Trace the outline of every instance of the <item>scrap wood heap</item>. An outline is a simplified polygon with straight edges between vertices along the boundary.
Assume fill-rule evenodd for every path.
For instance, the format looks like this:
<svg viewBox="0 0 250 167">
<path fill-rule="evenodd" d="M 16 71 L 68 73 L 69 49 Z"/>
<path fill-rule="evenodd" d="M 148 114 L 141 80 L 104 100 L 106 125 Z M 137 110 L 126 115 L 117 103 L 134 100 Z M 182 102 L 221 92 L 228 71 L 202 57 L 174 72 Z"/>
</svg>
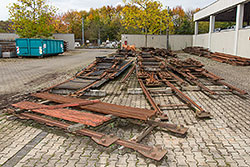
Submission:
<svg viewBox="0 0 250 167">
<path fill-rule="evenodd" d="M 187 53 L 188 53 L 196 55 L 203 57 L 209 58 L 216 61 L 223 63 L 225 63 L 237 66 L 249 66 L 250 64 L 250 60 L 249 58 L 245 58 L 237 56 L 232 56 L 234 55 L 227 54 L 216 52 L 211 52 L 207 49 L 200 47 L 188 47 L 183 50 Z"/>
</svg>

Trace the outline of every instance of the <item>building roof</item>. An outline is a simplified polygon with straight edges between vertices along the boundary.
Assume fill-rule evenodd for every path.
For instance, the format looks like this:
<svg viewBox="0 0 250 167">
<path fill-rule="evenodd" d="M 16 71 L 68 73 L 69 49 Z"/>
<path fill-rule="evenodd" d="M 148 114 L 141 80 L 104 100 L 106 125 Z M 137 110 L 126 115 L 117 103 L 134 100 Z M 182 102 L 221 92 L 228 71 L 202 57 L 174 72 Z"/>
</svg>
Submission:
<svg viewBox="0 0 250 167">
<path fill-rule="evenodd" d="M 201 9 L 201 10 L 194 14 L 194 21 L 203 21 L 207 20 L 207 18 L 211 15 L 215 15 L 224 12 L 224 11 L 232 9 L 231 11 L 234 11 L 236 6 L 241 3 L 249 2 L 249 0 L 217 0 L 211 4 Z M 229 18 L 225 19 L 227 20 L 231 19 Z"/>
</svg>

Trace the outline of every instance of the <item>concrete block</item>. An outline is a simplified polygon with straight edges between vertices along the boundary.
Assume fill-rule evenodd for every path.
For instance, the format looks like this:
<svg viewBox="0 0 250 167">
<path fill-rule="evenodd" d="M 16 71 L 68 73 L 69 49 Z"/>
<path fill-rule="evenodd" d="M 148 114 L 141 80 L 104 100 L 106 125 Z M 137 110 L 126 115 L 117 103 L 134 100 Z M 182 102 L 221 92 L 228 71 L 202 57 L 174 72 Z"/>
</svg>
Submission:
<svg viewBox="0 0 250 167">
<path fill-rule="evenodd" d="M 87 92 L 83 95 L 89 96 L 102 97 L 106 96 L 107 95 L 106 91 L 102 90 L 91 90 Z"/>
<path fill-rule="evenodd" d="M 129 88 L 127 91 L 128 94 L 142 94 L 143 92 L 141 88 Z"/>
<path fill-rule="evenodd" d="M 172 93 L 172 89 L 169 87 L 166 88 L 166 93 Z"/>
<path fill-rule="evenodd" d="M 186 91 L 198 91 L 201 89 L 197 86 L 185 86 L 184 88 L 183 86 L 181 90 Z"/>
<path fill-rule="evenodd" d="M 17 56 L 16 53 L 17 52 L 2 52 L 2 57 L 5 58 L 15 58 Z"/>
<path fill-rule="evenodd" d="M 150 88 L 149 91 L 152 93 L 159 93 L 168 94 L 172 93 L 172 89 L 170 87 L 166 87 L 165 89 L 154 88 Z"/>
<path fill-rule="evenodd" d="M 227 89 L 227 87 L 223 85 L 221 86 L 208 86 L 206 87 L 213 91 L 216 91 L 223 90 Z"/>
</svg>

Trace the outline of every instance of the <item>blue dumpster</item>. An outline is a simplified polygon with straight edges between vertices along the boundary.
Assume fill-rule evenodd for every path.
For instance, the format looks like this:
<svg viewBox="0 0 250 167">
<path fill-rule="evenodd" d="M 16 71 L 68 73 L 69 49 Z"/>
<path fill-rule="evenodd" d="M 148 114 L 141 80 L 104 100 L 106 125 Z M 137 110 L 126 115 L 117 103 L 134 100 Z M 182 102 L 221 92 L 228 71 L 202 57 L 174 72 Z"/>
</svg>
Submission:
<svg viewBox="0 0 250 167">
<path fill-rule="evenodd" d="M 57 55 L 64 52 L 64 45 L 63 40 L 44 39 L 37 39 L 23 38 L 20 38 L 16 39 L 16 48 L 17 56 L 30 56 L 41 57 L 51 55 Z"/>
</svg>

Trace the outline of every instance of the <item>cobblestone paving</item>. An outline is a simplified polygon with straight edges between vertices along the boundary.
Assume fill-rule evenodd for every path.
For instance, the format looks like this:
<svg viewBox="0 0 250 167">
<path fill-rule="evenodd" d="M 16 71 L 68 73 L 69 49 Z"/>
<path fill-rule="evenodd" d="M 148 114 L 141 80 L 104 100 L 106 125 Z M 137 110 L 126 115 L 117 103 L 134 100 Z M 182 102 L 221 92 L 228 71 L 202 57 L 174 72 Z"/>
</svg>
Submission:
<svg viewBox="0 0 250 167">
<path fill-rule="evenodd" d="M 13 59 L 0 59 L 0 95 L 19 92 L 23 93 L 24 91 L 25 93 L 40 89 L 59 82 L 72 75 L 78 70 L 84 67 L 93 61 L 96 56 L 103 56 L 108 54 L 114 52 L 114 50 L 98 50 L 95 49 L 91 50 L 78 51 L 80 50 L 73 51 L 64 55 L 55 56 L 51 57 L 47 57 L 43 59 L 35 58 Z"/>
<path fill-rule="evenodd" d="M 242 89 L 246 90 L 250 95 L 250 79 L 249 75 L 250 71 L 250 66 L 233 66 L 225 63 L 221 63 L 204 57 L 200 57 L 198 56 L 192 55 L 185 53 L 180 53 L 179 56 L 181 58 L 190 58 L 190 57 L 202 62 L 205 66 L 206 69 L 215 74 L 222 77 L 222 78 L 226 79 L 226 81 Z"/>
<path fill-rule="evenodd" d="M 188 135 L 184 138 L 179 138 L 165 132 L 155 131 L 141 142 L 150 146 L 157 145 L 161 145 L 169 151 L 162 161 L 158 162 L 145 158 L 141 155 L 129 149 L 118 149 L 120 146 L 114 146 L 107 148 L 98 145 L 87 137 L 82 137 L 64 133 L 59 130 L 39 125 L 31 121 L 24 121 L 7 119 L 4 117 L 0 118 L 0 164 L 4 164 L 14 155 L 43 130 L 49 133 L 25 155 L 22 156 L 16 166 L 81 166 L 125 166 L 123 167 L 146 166 L 152 167 L 155 166 L 192 166 L 237 166 L 246 167 L 250 166 L 250 96 L 244 99 L 230 93 L 224 93 L 217 99 L 211 99 L 203 93 L 198 91 L 185 91 L 187 95 L 198 102 L 205 110 L 211 112 L 213 119 L 203 120 L 197 120 L 194 115 L 193 111 L 185 109 L 169 110 L 165 111 L 169 116 L 171 122 L 189 127 Z M 127 94 L 127 90 L 121 90 L 121 84 L 116 81 L 112 81 L 101 88 L 107 91 L 108 95 L 100 100 L 110 103 L 145 108 L 151 108 L 143 95 L 135 95 Z M 129 139 L 140 132 L 143 127 L 136 126 L 124 121 L 120 121 L 116 124 L 110 125 L 100 130 L 106 133 L 113 133 L 124 139 Z M 172 96 L 155 95 L 154 98 L 162 104 L 174 103 L 178 103 L 178 99 Z M 127 88 L 139 87 L 135 77 L 130 77 Z"/>
</svg>

